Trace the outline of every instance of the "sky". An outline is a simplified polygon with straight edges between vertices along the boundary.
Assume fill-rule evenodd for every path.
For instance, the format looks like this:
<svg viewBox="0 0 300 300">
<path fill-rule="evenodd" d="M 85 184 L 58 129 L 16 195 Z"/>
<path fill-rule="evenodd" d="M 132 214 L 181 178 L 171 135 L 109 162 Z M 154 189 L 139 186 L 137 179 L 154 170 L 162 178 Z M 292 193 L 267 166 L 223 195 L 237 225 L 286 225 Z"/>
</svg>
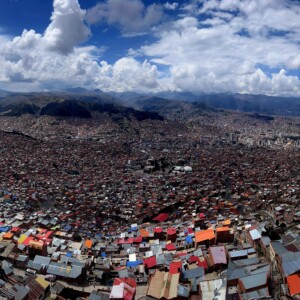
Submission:
<svg viewBox="0 0 300 300">
<path fill-rule="evenodd" d="M 190 92 L 195 94 L 222 93 L 239 93 L 262 94 L 277 96 L 300 96 L 300 0 L 185 0 L 179 1 L 117 0 L 0 0 L 0 89 L 24 92 L 58 90 L 73 87 L 82 87 L 90 90 L 99 89 L 103 91 L 126 92 L 131 91 L 144 93 L 161 92 Z"/>
</svg>

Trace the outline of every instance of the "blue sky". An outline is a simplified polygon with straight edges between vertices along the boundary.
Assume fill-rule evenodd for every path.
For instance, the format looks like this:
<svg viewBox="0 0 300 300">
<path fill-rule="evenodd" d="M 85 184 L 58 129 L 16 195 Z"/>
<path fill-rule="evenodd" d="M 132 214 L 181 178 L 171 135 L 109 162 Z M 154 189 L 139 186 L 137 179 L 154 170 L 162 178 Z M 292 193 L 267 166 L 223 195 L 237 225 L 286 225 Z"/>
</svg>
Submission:
<svg viewBox="0 0 300 300">
<path fill-rule="evenodd" d="M 284 0 L 192 0 L 179 1 L 120 0 L 0 0 L 0 89 L 19 91 L 30 91 L 53 90 L 79 86 L 89 89 L 100 89 L 104 91 L 135 91 L 139 92 L 186 91 L 196 94 L 207 93 L 232 92 L 292 96 L 300 96 L 300 1 Z"/>
</svg>

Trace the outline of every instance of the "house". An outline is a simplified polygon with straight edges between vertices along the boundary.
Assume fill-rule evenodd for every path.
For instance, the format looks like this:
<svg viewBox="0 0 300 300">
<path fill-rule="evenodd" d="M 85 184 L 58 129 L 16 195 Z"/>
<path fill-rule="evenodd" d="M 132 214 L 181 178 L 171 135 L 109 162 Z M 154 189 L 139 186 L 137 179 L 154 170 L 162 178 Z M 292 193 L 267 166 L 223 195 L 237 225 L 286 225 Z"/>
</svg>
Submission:
<svg viewBox="0 0 300 300">
<path fill-rule="evenodd" d="M 10 241 L 1 241 L 0 244 L 0 260 L 7 259 L 12 252 L 14 253 L 16 249 L 16 244 Z"/>
<path fill-rule="evenodd" d="M 227 261 L 226 252 L 225 246 L 215 246 L 209 248 L 209 260 L 210 266 L 214 268 L 215 269 L 219 269 L 227 265 Z"/>
<path fill-rule="evenodd" d="M 263 236 L 261 239 L 260 243 L 261 249 L 265 257 L 268 257 L 269 253 L 270 242 L 271 242 L 270 238 L 267 236 Z"/>
<path fill-rule="evenodd" d="M 92 291 L 92 292 L 89 296 L 87 300 L 108 300 L 110 299 L 110 295 L 103 292 L 97 291 Z"/>
<path fill-rule="evenodd" d="M 282 254 L 287 252 L 287 250 L 281 243 L 277 241 L 272 241 L 274 242 L 270 242 L 269 251 L 269 257 L 275 268 L 277 269 L 277 266 L 279 262 L 279 256 Z"/>
<path fill-rule="evenodd" d="M 153 276 L 150 280 L 150 283 L 149 283 L 147 292 L 146 297 L 147 300 L 158 299 L 177 299 L 178 295 L 178 291 L 179 277 L 180 277 L 179 273 L 175 274 L 172 274 L 168 272 L 164 272 L 157 270 L 156 270 Z"/>
<path fill-rule="evenodd" d="M 14 256 L 14 261 L 15 265 L 19 268 L 25 269 L 28 261 L 29 259 L 30 258 L 26 255 L 22 255 L 16 254 Z"/>
<path fill-rule="evenodd" d="M 29 287 L 18 284 L 16 284 L 8 290 L 8 294 L 4 295 L 5 296 L 9 299 L 27 300 L 29 299 Z M 10 295 L 13 298 L 9 298 Z"/>
<path fill-rule="evenodd" d="M 281 272 L 285 282 L 286 282 L 287 278 L 289 275 L 298 274 L 300 273 L 300 252 L 288 252 L 281 254 L 279 257 L 279 261 L 278 268 L 280 272 Z"/>
<path fill-rule="evenodd" d="M 270 296 L 268 288 L 268 280 L 269 276 L 268 272 L 263 272 L 259 273 L 243 277 L 238 279 L 238 289 L 241 295 L 242 299 L 262 299 L 266 298 Z"/>
<path fill-rule="evenodd" d="M 230 286 L 237 286 L 238 284 L 238 280 L 241 278 L 260 273 L 267 273 L 267 276 L 270 276 L 271 272 L 270 269 L 270 265 L 267 263 L 259 263 L 240 266 L 240 265 L 236 263 L 237 261 L 235 262 L 231 262 L 228 264 L 227 275 L 227 285 Z"/>
<path fill-rule="evenodd" d="M 226 298 L 226 284 L 227 280 L 225 279 L 215 279 L 213 280 L 201 281 L 199 284 L 199 290 L 200 298 L 201 300 L 212 299 L 216 299 L 225 300 Z"/>
<path fill-rule="evenodd" d="M 140 231 L 140 235 L 143 241 L 148 241 L 150 236 L 149 231 L 146 229 L 141 228 Z"/>
<path fill-rule="evenodd" d="M 159 227 L 155 227 L 153 230 L 155 240 L 156 239 L 162 240 L 163 238 L 163 228 Z"/>
<path fill-rule="evenodd" d="M 114 281 L 110 296 L 109 298 L 113 300 L 123 299 L 128 300 L 133 300 L 135 296 L 136 290 L 136 281 L 130 278 L 115 278 Z"/>
<path fill-rule="evenodd" d="M 62 262 L 51 262 L 48 267 L 47 270 L 47 274 L 49 274 L 56 275 L 58 279 L 59 278 L 66 281 L 74 282 L 74 281 L 78 282 L 82 282 L 85 273 L 84 270 L 85 270 L 84 265 L 79 263 L 77 264 Z"/>
<path fill-rule="evenodd" d="M 49 264 L 50 264 L 51 258 L 49 257 L 37 255 L 34 258 L 33 263 L 33 267 L 34 265 L 39 266 L 40 266 L 39 269 L 40 272 L 44 274 L 46 274 L 46 271 Z M 33 269 L 35 269 L 34 267 Z"/>
<path fill-rule="evenodd" d="M 143 263 L 145 267 L 145 270 L 147 270 L 151 268 L 155 268 L 157 265 L 156 256 L 152 256 L 150 257 L 149 257 L 143 260 Z"/>
<path fill-rule="evenodd" d="M 177 237 L 177 232 L 175 228 L 171 227 L 172 228 L 168 228 L 167 231 L 167 239 L 168 241 L 175 242 Z"/>
<path fill-rule="evenodd" d="M 182 268 L 182 261 L 175 261 L 171 262 L 169 269 L 169 273 L 173 274 L 177 274 L 179 273 L 180 275 Z"/>
<path fill-rule="evenodd" d="M 214 230 L 210 228 L 210 229 L 199 231 L 195 232 L 195 238 L 196 248 L 200 245 L 206 245 L 207 249 L 210 245 L 214 245 L 216 241 Z"/>
<path fill-rule="evenodd" d="M 297 299 L 300 298 L 300 274 L 295 274 L 287 277 L 287 284 L 289 291 L 289 295 L 292 297 L 298 296 Z"/>
<path fill-rule="evenodd" d="M 29 253 L 30 257 L 34 257 L 35 255 L 39 255 L 46 256 L 47 254 L 47 244 L 43 240 L 33 239 L 31 240 L 30 240 L 28 245 L 29 249 Z"/>
<path fill-rule="evenodd" d="M 190 283 L 193 292 L 197 292 L 198 290 L 198 285 L 201 280 L 203 280 L 203 279 L 205 272 L 203 267 L 199 267 L 195 264 L 193 265 L 189 265 L 190 269 L 186 270 L 183 272 L 182 281 L 185 282 Z"/>
<path fill-rule="evenodd" d="M 28 300 L 45 299 L 45 298 L 48 294 L 50 291 L 50 283 L 40 276 L 36 276 L 38 277 L 31 277 L 29 283 L 27 283 L 27 287 L 29 288 Z"/>
<path fill-rule="evenodd" d="M 190 290 L 191 290 L 189 285 L 179 284 L 178 283 L 177 294 L 179 299 L 188 299 L 190 294 Z"/>
<path fill-rule="evenodd" d="M 230 227 L 226 226 L 222 226 L 224 227 L 220 227 L 216 228 L 216 239 L 217 243 L 229 243 L 233 242 L 234 236 L 233 230 Z"/>
<path fill-rule="evenodd" d="M 169 218 L 169 215 L 166 213 L 162 213 L 160 214 L 154 218 L 153 217 L 153 221 L 155 221 L 159 223 L 164 222 Z"/>
<path fill-rule="evenodd" d="M 262 237 L 258 230 L 257 229 L 253 229 L 248 232 L 248 239 L 249 243 L 251 243 L 253 247 L 257 246 L 259 244 Z"/>
</svg>

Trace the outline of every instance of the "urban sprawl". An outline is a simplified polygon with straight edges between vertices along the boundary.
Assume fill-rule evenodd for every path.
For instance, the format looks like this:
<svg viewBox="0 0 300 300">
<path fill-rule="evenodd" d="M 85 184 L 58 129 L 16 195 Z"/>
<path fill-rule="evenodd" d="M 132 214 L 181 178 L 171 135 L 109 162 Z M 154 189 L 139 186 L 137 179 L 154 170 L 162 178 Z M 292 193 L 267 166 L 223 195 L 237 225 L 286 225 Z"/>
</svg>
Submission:
<svg viewBox="0 0 300 300">
<path fill-rule="evenodd" d="M 0 258 L 1 262 L 0 285 L 0 299 L 127 299 L 216 299 L 220 300 L 251 299 L 300 299 L 300 119 L 279 117 L 265 118 L 224 112 L 192 117 L 188 120 L 159 121 L 155 120 L 113 122 L 109 117 L 87 120 L 64 118 L 23 116 L 19 117 L 0 117 Z"/>
</svg>

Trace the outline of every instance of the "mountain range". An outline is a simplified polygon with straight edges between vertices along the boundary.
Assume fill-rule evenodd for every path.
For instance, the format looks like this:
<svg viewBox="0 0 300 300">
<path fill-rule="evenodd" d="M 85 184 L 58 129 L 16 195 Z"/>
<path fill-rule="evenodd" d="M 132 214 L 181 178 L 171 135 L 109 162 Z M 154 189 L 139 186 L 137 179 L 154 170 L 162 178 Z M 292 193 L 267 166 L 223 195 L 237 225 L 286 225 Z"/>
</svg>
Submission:
<svg viewBox="0 0 300 300">
<path fill-rule="evenodd" d="M 300 98 L 286 97 L 277 97 L 262 95 L 240 94 L 224 94 L 194 95 L 190 93 L 170 92 L 165 92 L 154 94 L 141 94 L 132 92 L 118 93 L 111 92 L 105 93 L 99 90 L 89 91 L 79 87 L 77 88 L 70 88 L 62 91 L 27 93 L 15 93 L 3 90 L 0 90 L 0 114 L 8 116 L 17 116 L 25 114 L 80 117 L 85 118 L 89 118 L 93 116 L 94 112 L 107 113 L 116 118 L 124 117 L 129 118 L 134 118 L 138 120 L 143 120 L 148 118 L 161 120 L 165 117 L 184 117 L 186 113 L 201 113 L 204 111 L 232 110 L 255 114 L 293 116 L 300 116 Z"/>
</svg>

